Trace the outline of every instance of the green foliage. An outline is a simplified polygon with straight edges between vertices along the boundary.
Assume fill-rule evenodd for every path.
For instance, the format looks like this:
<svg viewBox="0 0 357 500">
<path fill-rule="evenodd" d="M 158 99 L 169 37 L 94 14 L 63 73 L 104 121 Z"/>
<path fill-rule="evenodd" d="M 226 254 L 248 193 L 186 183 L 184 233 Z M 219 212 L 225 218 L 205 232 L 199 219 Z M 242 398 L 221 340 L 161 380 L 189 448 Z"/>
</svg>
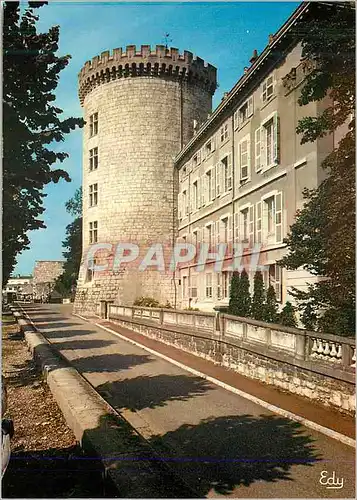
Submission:
<svg viewBox="0 0 357 500">
<path fill-rule="evenodd" d="M 318 20 L 314 19 L 304 25 L 304 34 L 302 40 L 302 58 L 313 63 L 313 68 L 307 75 L 298 101 L 301 106 L 324 99 L 327 95 L 331 98 L 330 103 L 317 117 L 306 117 L 299 121 L 297 132 L 302 134 L 302 143 L 313 142 L 317 139 L 345 124 L 346 118 L 355 110 L 355 82 L 353 77 L 355 70 L 355 11 L 353 2 L 345 2 L 342 9 L 340 5 L 325 5 L 317 6 Z"/>
<path fill-rule="evenodd" d="M 304 326 L 310 329 L 317 328 L 328 333 L 337 333 L 341 335 L 352 335 L 355 330 L 355 129 L 355 120 L 349 121 L 355 109 L 355 12 L 351 2 L 332 6 L 313 7 L 319 9 L 319 22 L 311 22 L 304 31 L 302 43 L 304 57 L 313 62 L 313 69 L 307 76 L 302 88 L 299 104 L 303 105 L 323 99 L 323 112 L 316 117 L 306 117 L 298 123 L 297 132 L 302 134 L 302 143 L 316 140 L 346 126 L 346 134 L 322 163 L 325 177 L 317 189 L 304 191 L 305 205 L 296 215 L 296 219 L 285 242 L 289 252 L 278 264 L 290 269 L 302 268 L 321 278 L 302 292 L 294 288 L 290 291 L 296 299 Z"/>
<path fill-rule="evenodd" d="M 133 306 L 148 307 L 159 308 L 160 306 L 160 302 L 155 299 L 151 297 L 138 297 L 134 302 Z"/>
<path fill-rule="evenodd" d="M 197 308 L 187 307 L 189 308 L 184 308 L 184 310 L 189 311 L 199 311 L 199 309 Z"/>
<path fill-rule="evenodd" d="M 66 227 L 66 237 L 62 244 L 63 248 L 67 249 L 62 253 L 66 260 L 63 267 L 64 271 L 62 275 L 56 280 L 55 289 L 57 291 L 63 296 L 73 296 L 78 276 L 81 261 L 82 253 L 82 188 L 77 189 L 73 198 L 72 198 L 65 204 L 67 212 L 76 217 L 73 222 Z M 75 210 L 72 208 L 76 206 Z"/>
<path fill-rule="evenodd" d="M 240 304 L 239 308 L 240 316 L 245 317 L 249 317 L 251 312 L 251 301 L 250 290 L 249 277 L 244 268 L 241 273 L 240 282 L 240 296 L 239 300 Z"/>
<path fill-rule="evenodd" d="M 61 109 L 55 106 L 55 90 L 58 84 L 59 74 L 69 63 L 70 55 L 58 57 L 59 26 L 51 27 L 47 33 L 37 33 L 36 24 L 38 17 L 33 12 L 46 2 L 30 2 L 21 14 L 19 2 L 5 2 L 3 6 L 3 186 L 3 220 L 7 222 L 3 227 L 3 285 L 7 281 L 16 264 L 16 256 L 28 247 L 29 243 L 28 231 L 46 227 L 41 217 L 44 211 L 43 202 L 44 195 L 43 190 L 44 186 L 51 182 L 57 183 L 60 179 L 70 181 L 68 173 L 60 168 L 52 170 L 52 166 L 58 162 L 62 163 L 69 155 L 64 152 L 51 150 L 49 146 L 54 142 L 61 142 L 70 131 L 83 126 L 84 120 L 76 118 L 60 119 Z"/>
<path fill-rule="evenodd" d="M 265 315 L 264 320 L 268 322 L 275 323 L 277 323 L 279 319 L 278 310 L 278 303 L 277 303 L 275 291 L 273 286 L 269 286 L 266 297 Z"/>
<path fill-rule="evenodd" d="M 234 271 L 231 279 L 230 294 L 229 305 L 228 310 L 228 314 L 234 315 L 238 315 L 239 306 L 240 284 L 240 276 L 238 271 Z"/>
<path fill-rule="evenodd" d="M 307 303 L 303 309 L 301 314 L 300 319 L 303 325 L 307 330 L 314 331 L 317 327 L 317 315 L 311 303 Z"/>
<path fill-rule="evenodd" d="M 295 309 L 289 301 L 287 301 L 285 305 L 280 314 L 280 323 L 285 326 L 292 327 L 297 327 L 297 322 L 295 314 Z"/>
<path fill-rule="evenodd" d="M 266 317 L 266 313 L 265 310 L 266 306 L 265 301 L 265 290 L 263 276 L 261 271 L 257 271 L 254 276 L 254 289 L 251 307 L 251 317 L 254 319 L 264 321 Z"/>
</svg>

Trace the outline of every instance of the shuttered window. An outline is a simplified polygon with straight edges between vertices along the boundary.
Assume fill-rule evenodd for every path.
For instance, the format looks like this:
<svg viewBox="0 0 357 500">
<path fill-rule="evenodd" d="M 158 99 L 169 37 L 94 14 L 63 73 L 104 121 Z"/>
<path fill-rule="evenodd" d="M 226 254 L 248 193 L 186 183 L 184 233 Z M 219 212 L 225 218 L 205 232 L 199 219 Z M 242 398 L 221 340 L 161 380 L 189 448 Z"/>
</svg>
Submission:
<svg viewBox="0 0 357 500">
<path fill-rule="evenodd" d="M 240 142 L 239 147 L 240 172 L 240 181 L 242 182 L 248 180 L 250 176 L 250 140 L 249 136 L 247 136 Z"/>
<path fill-rule="evenodd" d="M 280 163 L 280 120 L 276 112 L 272 117 L 265 121 L 260 128 L 260 154 L 259 158 L 260 162 L 260 169 L 268 169 Z M 256 171 L 257 169 L 257 130 L 256 133 L 256 144 L 255 148 L 256 162 Z"/>
<path fill-rule="evenodd" d="M 261 158 L 261 128 L 259 127 L 255 132 L 255 171 L 258 172 L 262 169 Z"/>
</svg>

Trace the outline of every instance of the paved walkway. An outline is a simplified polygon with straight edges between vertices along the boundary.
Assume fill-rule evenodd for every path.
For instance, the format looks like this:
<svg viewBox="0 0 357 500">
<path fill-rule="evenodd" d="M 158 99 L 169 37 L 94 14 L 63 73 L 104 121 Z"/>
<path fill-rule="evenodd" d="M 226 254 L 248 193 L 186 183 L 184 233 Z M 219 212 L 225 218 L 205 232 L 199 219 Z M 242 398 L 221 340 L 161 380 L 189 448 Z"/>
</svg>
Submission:
<svg viewBox="0 0 357 500">
<path fill-rule="evenodd" d="M 166 457 L 202 497 L 217 497 L 222 495 L 243 498 L 354 498 L 354 449 L 324 435 L 268 411 L 262 407 L 190 373 L 94 325 L 71 315 L 71 307 L 64 305 L 35 305 L 25 306 L 31 318 L 44 335 L 123 416 Z M 278 406 L 280 400 L 287 404 L 286 395 L 188 354 L 117 326 L 110 324 L 111 328 L 156 350 L 189 366 L 191 362 L 200 371 L 210 370 L 210 375 L 237 386 L 262 398 Z M 314 407 L 312 412 L 325 411 L 325 418 L 340 422 L 337 430 L 351 436 L 352 419 L 345 418 L 336 413 Z M 343 487 L 339 489 L 327 489 L 320 481 L 322 471 L 327 471 L 323 476 L 343 479 Z M 286 408 L 297 413 L 302 399 L 287 394 L 291 407 Z"/>
</svg>

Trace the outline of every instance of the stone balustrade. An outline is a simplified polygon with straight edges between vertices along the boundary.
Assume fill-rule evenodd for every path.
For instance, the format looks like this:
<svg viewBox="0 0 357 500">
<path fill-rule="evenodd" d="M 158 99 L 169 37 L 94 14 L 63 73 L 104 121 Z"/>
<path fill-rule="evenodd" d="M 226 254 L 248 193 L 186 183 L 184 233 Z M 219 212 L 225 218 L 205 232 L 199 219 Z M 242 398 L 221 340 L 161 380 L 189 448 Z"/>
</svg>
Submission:
<svg viewBox="0 0 357 500">
<path fill-rule="evenodd" d="M 337 408 L 350 413 L 355 411 L 355 382 L 356 350 L 354 338 L 313 332 L 219 313 L 138 307 L 131 307 L 112 304 L 108 304 L 108 316 L 110 320 L 142 334 L 227 367 L 247 377 L 258 379 L 264 382 Z"/>
</svg>

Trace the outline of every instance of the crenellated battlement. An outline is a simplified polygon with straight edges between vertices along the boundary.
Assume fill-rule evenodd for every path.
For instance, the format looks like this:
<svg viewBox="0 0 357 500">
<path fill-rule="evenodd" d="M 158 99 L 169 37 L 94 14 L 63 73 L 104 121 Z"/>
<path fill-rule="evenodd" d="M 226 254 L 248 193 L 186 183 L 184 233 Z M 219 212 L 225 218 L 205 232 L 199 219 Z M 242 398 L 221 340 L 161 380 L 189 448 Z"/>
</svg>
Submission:
<svg viewBox="0 0 357 500">
<path fill-rule="evenodd" d="M 112 51 L 103 51 L 100 56 L 93 57 L 91 61 L 87 61 L 79 73 L 79 97 L 82 105 L 86 95 L 96 86 L 123 77 L 153 76 L 184 80 L 201 86 L 213 94 L 217 86 L 216 75 L 217 69 L 198 57 L 194 57 L 192 52 L 186 51 L 180 54 L 178 48 L 167 48 L 163 45 L 156 45 L 154 50 L 148 45 L 141 45 L 140 50 L 134 45 L 128 45 L 124 52 L 122 48 L 117 48 Z"/>
</svg>

